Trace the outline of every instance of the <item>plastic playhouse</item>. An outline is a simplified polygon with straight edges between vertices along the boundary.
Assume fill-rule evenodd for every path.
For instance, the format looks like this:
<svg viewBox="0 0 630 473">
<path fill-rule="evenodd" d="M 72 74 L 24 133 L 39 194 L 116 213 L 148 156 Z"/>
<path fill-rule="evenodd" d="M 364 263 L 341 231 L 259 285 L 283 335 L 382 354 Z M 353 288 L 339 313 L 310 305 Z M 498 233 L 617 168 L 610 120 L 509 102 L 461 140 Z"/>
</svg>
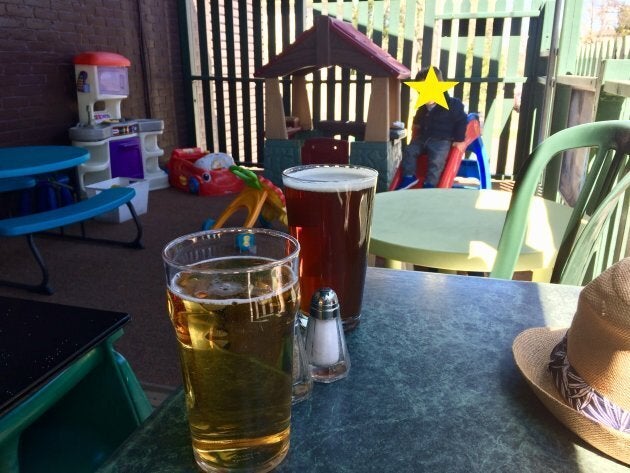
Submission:
<svg viewBox="0 0 630 473">
<path fill-rule="evenodd" d="M 350 163 L 371 167 L 379 172 L 377 190 L 387 190 L 402 156 L 402 141 L 406 134 L 404 128 L 393 125 L 401 120 L 401 81 L 410 77 L 409 69 L 379 47 L 349 23 L 326 16 L 318 16 L 314 26 L 305 32 L 268 63 L 255 71 L 255 77 L 265 78 L 265 107 L 266 111 L 264 156 L 265 164 L 265 176 L 278 186 L 282 183 L 282 170 L 303 163 L 302 149 L 306 139 L 317 137 L 353 136 L 355 140 L 351 144 L 348 158 Z M 313 122 L 307 92 L 306 75 L 314 71 L 334 65 L 356 70 L 371 77 L 371 92 L 366 122 L 346 122 L 330 120 Z M 291 117 L 285 116 L 279 78 L 292 75 Z"/>
</svg>

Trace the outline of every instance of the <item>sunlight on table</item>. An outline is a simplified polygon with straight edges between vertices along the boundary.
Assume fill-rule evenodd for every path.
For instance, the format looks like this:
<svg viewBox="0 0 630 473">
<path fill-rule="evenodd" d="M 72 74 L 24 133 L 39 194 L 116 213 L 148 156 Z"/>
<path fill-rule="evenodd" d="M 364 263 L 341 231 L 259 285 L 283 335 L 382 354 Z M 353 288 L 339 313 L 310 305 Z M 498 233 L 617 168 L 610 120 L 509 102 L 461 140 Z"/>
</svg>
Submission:
<svg viewBox="0 0 630 473">
<path fill-rule="evenodd" d="M 528 222 L 529 222 L 524 241 L 524 246 L 541 253 L 539 267 L 545 269 L 553 266 L 562 236 L 559 231 L 553 229 L 545 202 L 541 199 L 534 199 L 531 204 Z M 497 253 L 497 248 L 483 241 L 474 240 L 469 242 L 469 259 L 481 259 L 489 269 L 493 266 Z M 509 204 L 509 198 L 497 198 L 497 194 L 481 193 L 475 203 L 475 208 L 481 210 L 507 211 Z"/>
<path fill-rule="evenodd" d="M 418 189 L 383 193 L 376 195 L 370 246 L 370 252 L 384 258 L 387 267 L 400 267 L 398 261 L 416 265 L 450 271 L 491 272 L 496 257 L 498 245 L 512 193 L 496 190 Z M 524 243 L 514 271 L 531 271 L 533 281 L 548 282 L 559 246 L 571 213 L 572 208 L 534 196 Z"/>
</svg>

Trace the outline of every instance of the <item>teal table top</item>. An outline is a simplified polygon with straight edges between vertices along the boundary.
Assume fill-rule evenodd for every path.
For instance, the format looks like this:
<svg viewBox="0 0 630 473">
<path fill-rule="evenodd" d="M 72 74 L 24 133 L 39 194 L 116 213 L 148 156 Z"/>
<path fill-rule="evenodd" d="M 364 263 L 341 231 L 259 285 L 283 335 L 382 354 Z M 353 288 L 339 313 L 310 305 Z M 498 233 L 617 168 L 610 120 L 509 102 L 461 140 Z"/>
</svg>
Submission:
<svg viewBox="0 0 630 473">
<path fill-rule="evenodd" d="M 6 297 L 0 297 L 0 417 L 48 383 L 57 375 L 86 353 L 120 330 L 131 318 L 125 313 L 70 306 L 39 301 Z"/>
<path fill-rule="evenodd" d="M 85 162 L 89 159 L 89 152 L 83 148 L 72 146 L 22 146 L 18 147 L 10 147 L 0 148 L 0 178 L 27 176 L 51 172 L 74 167 Z"/>
<path fill-rule="evenodd" d="M 510 201 L 511 193 L 495 190 L 443 189 L 415 189 L 411 190 L 378 193 L 375 198 L 370 244 L 370 252 L 387 259 L 447 270 L 458 271 L 491 272 L 496 255 L 496 251 Z M 535 196 L 530 209 L 529 224 L 522 250 L 516 265 L 516 271 L 534 270 L 534 280 L 541 282 L 548 281 L 563 234 L 571 214 L 572 208 Z"/>
<path fill-rule="evenodd" d="M 328 385 L 316 384 L 310 399 L 293 406 L 290 451 L 277 472 L 480 472 L 495 471 L 542 472 L 628 472 L 626 467 L 599 454 L 556 420 L 537 399 L 516 368 L 510 347 L 516 335 L 526 328 L 538 326 L 568 326 L 577 306 L 579 287 L 405 271 L 368 268 L 361 325 L 346 337 L 353 367 L 346 379 Z M 192 454 L 181 389 L 158 409 L 103 466 L 99 473 L 162 472 L 198 472 Z"/>
</svg>

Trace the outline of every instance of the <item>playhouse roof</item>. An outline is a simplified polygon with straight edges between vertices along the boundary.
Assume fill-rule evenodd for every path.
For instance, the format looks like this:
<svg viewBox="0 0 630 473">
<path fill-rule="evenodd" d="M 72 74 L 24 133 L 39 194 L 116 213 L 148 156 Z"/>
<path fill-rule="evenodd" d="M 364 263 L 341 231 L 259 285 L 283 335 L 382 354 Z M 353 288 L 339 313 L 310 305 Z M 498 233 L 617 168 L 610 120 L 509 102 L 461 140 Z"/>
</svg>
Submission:
<svg viewBox="0 0 630 473">
<path fill-rule="evenodd" d="M 119 54 L 110 52 L 93 51 L 89 51 L 76 55 L 73 61 L 75 65 L 85 65 L 106 66 L 125 67 L 129 67 L 131 64 L 130 60 Z"/>
<path fill-rule="evenodd" d="M 293 43 L 255 72 L 256 77 L 272 78 L 295 74 L 307 74 L 316 70 L 334 65 L 355 69 L 361 72 L 374 77 L 395 77 L 401 79 L 410 78 L 410 70 L 374 43 L 366 36 L 357 30 L 349 23 L 326 16 L 319 16 L 316 20 L 314 26 L 300 35 Z"/>
</svg>

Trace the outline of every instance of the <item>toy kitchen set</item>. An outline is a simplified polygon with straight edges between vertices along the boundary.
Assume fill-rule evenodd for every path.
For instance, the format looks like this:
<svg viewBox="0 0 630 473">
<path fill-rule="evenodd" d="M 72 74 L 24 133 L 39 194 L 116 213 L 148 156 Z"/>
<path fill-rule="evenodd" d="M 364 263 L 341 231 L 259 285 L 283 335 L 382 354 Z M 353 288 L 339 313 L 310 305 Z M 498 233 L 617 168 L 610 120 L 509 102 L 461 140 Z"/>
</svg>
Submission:
<svg viewBox="0 0 630 473">
<path fill-rule="evenodd" d="M 161 189 L 169 186 L 167 173 L 159 167 L 158 158 L 165 153 L 158 145 L 157 137 L 163 133 L 164 121 L 157 119 L 122 119 L 121 114 L 121 103 L 129 94 L 128 69 L 131 63 L 128 59 L 118 54 L 106 52 L 88 52 L 77 55 L 74 59 L 79 118 L 79 123 L 68 131 L 73 145 L 85 148 L 90 151 L 90 159 L 79 167 L 78 172 L 80 189 L 85 192 L 85 186 L 119 177 L 147 180 L 150 190 Z"/>
</svg>

